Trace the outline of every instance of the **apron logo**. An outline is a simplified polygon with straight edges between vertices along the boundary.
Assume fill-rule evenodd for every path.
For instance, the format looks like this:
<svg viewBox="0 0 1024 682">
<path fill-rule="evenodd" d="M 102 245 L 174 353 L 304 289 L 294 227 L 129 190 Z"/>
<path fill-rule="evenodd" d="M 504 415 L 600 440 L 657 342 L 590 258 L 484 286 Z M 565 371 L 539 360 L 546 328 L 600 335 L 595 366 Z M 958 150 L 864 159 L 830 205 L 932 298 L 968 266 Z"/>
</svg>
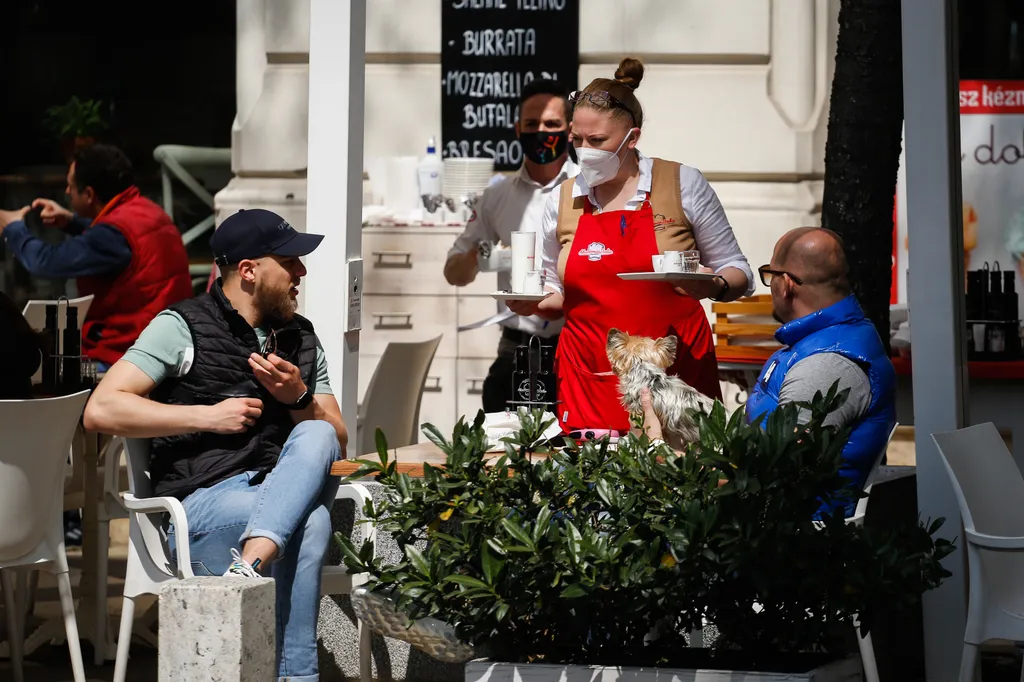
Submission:
<svg viewBox="0 0 1024 682">
<path fill-rule="evenodd" d="M 590 261 L 600 261 L 603 256 L 612 255 L 613 251 L 600 242 L 591 242 L 587 247 L 578 251 L 578 256 L 585 257 Z"/>
<path fill-rule="evenodd" d="M 681 224 L 677 219 L 667 217 L 663 214 L 654 214 L 654 230 L 662 230 L 668 227 L 679 225 Z"/>
</svg>

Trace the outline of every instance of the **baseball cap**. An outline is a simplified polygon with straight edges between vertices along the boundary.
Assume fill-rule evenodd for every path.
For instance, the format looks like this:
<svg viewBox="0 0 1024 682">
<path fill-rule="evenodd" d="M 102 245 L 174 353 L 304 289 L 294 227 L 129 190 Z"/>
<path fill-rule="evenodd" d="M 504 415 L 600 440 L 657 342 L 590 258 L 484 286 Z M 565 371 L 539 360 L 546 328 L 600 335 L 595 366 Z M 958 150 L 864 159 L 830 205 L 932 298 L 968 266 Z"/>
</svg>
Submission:
<svg viewBox="0 0 1024 682">
<path fill-rule="evenodd" d="M 288 257 L 299 257 L 307 255 L 316 249 L 323 239 L 324 235 L 300 233 L 278 214 L 264 209 L 243 209 L 225 219 L 210 238 L 210 246 L 218 266 L 237 263 L 244 259 L 253 259 L 269 255 L 276 255 Z"/>
</svg>

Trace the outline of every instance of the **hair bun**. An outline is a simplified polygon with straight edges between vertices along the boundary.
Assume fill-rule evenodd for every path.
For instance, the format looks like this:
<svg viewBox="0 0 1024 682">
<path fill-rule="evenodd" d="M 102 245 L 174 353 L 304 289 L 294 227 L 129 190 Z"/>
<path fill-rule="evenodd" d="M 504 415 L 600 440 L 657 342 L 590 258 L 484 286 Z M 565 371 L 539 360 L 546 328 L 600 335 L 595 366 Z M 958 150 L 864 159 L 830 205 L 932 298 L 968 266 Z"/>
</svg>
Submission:
<svg viewBox="0 0 1024 682">
<path fill-rule="evenodd" d="M 637 58 L 627 57 L 622 59 L 614 75 L 615 80 L 632 89 L 638 88 L 642 80 L 644 73 L 644 66 Z"/>
</svg>

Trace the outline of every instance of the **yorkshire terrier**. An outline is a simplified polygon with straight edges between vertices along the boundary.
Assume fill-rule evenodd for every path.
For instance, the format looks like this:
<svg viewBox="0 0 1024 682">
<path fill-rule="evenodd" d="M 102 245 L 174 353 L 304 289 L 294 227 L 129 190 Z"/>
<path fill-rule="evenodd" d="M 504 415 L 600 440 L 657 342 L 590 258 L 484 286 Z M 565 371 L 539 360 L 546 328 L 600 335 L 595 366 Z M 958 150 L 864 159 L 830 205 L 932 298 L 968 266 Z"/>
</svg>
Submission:
<svg viewBox="0 0 1024 682">
<path fill-rule="evenodd" d="M 649 388 L 653 409 L 660 421 L 664 438 L 669 445 L 678 450 L 699 439 L 699 431 L 692 410 L 710 411 L 715 402 L 676 376 L 668 376 L 666 370 L 674 363 L 677 347 L 677 338 L 671 335 L 657 339 L 630 335 L 612 327 L 608 333 L 606 351 L 613 371 L 618 378 L 622 404 L 631 416 L 643 413 L 641 394 L 643 388 Z"/>
</svg>

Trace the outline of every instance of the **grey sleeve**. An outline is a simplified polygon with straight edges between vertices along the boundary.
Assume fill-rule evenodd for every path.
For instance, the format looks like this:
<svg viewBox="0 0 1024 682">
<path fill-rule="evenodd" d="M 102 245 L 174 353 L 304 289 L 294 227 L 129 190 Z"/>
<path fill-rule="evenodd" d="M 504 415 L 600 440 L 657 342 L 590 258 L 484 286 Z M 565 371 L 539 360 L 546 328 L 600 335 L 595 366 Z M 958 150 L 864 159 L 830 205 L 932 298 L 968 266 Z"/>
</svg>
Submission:
<svg viewBox="0 0 1024 682">
<path fill-rule="evenodd" d="M 826 393 L 838 378 L 840 391 L 849 388 L 850 392 L 845 403 L 837 410 L 828 416 L 825 424 L 844 428 L 863 416 L 867 411 L 871 403 L 871 392 L 869 379 L 864 369 L 851 360 L 837 353 L 819 353 L 797 362 L 787 373 L 780 392 L 780 404 L 792 402 L 810 402 L 817 392 Z M 802 408 L 799 420 L 804 423 L 810 419 L 810 412 Z"/>
</svg>

